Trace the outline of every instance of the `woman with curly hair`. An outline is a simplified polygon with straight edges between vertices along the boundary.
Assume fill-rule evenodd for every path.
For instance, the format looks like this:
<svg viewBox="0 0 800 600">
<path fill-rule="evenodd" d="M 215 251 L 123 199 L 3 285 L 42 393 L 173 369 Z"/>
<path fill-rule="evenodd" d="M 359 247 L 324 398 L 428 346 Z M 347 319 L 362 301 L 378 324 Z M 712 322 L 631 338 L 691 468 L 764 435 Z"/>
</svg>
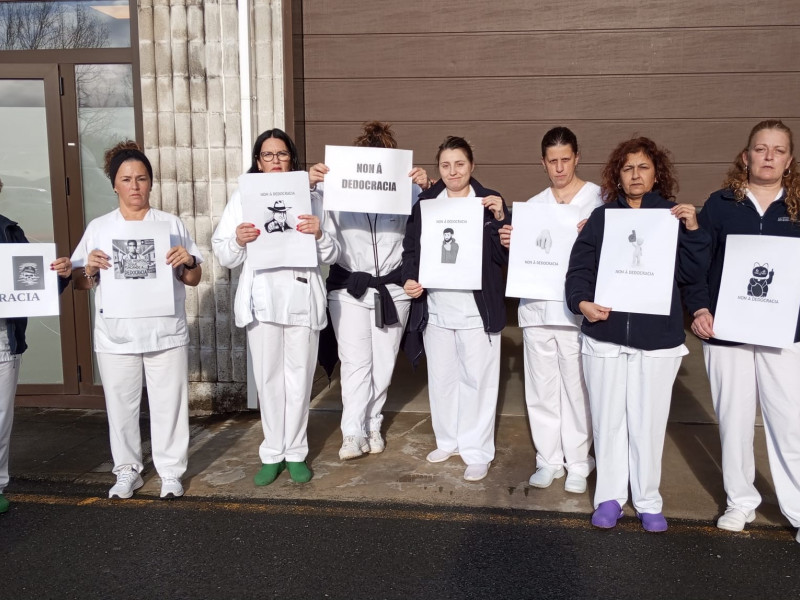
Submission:
<svg viewBox="0 0 800 600">
<path fill-rule="evenodd" d="M 673 384 L 683 356 L 687 354 L 680 297 L 680 287 L 699 282 L 704 275 L 709 244 L 709 235 L 699 228 L 694 207 L 689 204 L 676 204 L 672 201 L 677 184 L 669 154 L 648 138 L 640 137 L 621 142 L 610 155 L 602 176 L 603 205 L 593 212 L 573 246 L 566 281 L 566 300 L 573 313 L 583 315 L 581 349 L 591 411 L 597 474 L 592 524 L 601 528 L 613 528 L 622 514 L 622 506 L 627 502 L 629 482 L 633 505 L 644 529 L 653 532 L 666 531 L 667 522 L 662 513 L 662 499 L 659 492 L 662 453 Z M 680 222 L 670 314 L 666 316 L 615 311 L 593 302 L 607 210 L 668 209 Z"/>
<path fill-rule="evenodd" d="M 747 145 L 736 158 L 721 188 L 708 198 L 699 217 L 700 226 L 712 237 L 711 262 L 707 277 L 686 302 L 693 316 L 692 331 L 704 340 L 703 351 L 721 436 L 723 480 L 727 496 L 727 510 L 717 521 L 717 527 L 731 531 L 741 531 L 746 523 L 753 522 L 761 497 L 754 485 L 755 470 L 753 445 L 756 404 L 760 401 L 766 437 L 770 468 L 781 510 L 794 527 L 800 528 L 800 440 L 795 429 L 800 421 L 800 321 L 795 334 L 793 347 L 782 349 L 750 344 L 740 344 L 714 339 L 713 323 L 720 288 L 727 235 L 736 234 L 800 237 L 800 176 L 794 156 L 792 131 L 779 120 L 766 120 L 757 124 L 750 133 Z M 796 539 L 800 543 L 800 529 Z"/>
<path fill-rule="evenodd" d="M 109 498 L 130 498 L 143 484 L 141 473 L 143 468 L 139 420 L 143 372 L 147 382 L 153 463 L 161 479 L 161 497 L 168 499 L 184 495 L 181 479 L 187 468 L 189 437 L 188 401 L 188 349 L 189 338 L 185 309 L 185 286 L 197 286 L 201 278 L 203 258 L 185 226 L 178 217 L 151 207 L 149 201 L 154 173 L 149 160 L 134 141 L 126 141 L 108 150 L 105 156 L 105 171 L 118 198 L 119 207 L 89 223 L 72 256 L 72 264 L 81 271 L 73 280 L 78 289 L 96 289 L 94 346 L 105 395 L 116 484 L 109 490 Z M 112 258 L 97 247 L 103 232 L 129 221 L 167 222 L 170 229 L 170 248 L 162 258 L 173 270 L 172 287 L 175 311 L 171 316 L 128 318 L 110 318 L 102 313 L 102 280 L 112 265 Z"/>
</svg>

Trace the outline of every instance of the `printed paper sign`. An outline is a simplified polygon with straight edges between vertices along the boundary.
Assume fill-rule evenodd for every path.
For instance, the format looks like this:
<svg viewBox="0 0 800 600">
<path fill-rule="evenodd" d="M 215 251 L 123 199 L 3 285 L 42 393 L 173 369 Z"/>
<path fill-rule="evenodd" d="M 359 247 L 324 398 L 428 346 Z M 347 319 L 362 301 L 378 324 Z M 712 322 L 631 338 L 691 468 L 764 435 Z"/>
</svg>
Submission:
<svg viewBox="0 0 800 600">
<path fill-rule="evenodd" d="M 315 236 L 297 231 L 299 216 L 312 214 L 308 174 L 304 170 L 294 172 L 262 174 L 245 174 L 239 177 L 239 188 L 242 201 L 243 218 L 245 222 L 253 223 L 260 231 L 259 237 L 247 245 L 247 255 L 250 266 L 255 269 L 290 267 L 314 267 L 318 265 Z"/>
<path fill-rule="evenodd" d="M 101 273 L 101 305 L 104 316 L 110 318 L 131 318 L 175 315 L 175 303 L 173 283 L 174 271 L 166 262 L 166 256 L 170 248 L 170 226 L 168 222 L 130 221 L 116 224 L 108 231 L 102 232 L 98 247 L 111 257 L 113 267 Z"/>
<path fill-rule="evenodd" d="M 0 318 L 28 317 L 54 315 L 59 315 L 58 286 L 58 277 L 55 271 L 50 271 L 50 265 L 56 258 L 55 244 L 49 243 L 2 243 L 0 247 Z"/>
<path fill-rule="evenodd" d="M 774 236 L 740 235 L 727 235 L 721 283 L 713 326 L 716 338 L 731 341 L 781 348 L 787 348 L 793 344 L 800 307 L 800 271 L 797 267 L 797 258 L 800 254 L 800 239 Z"/>
<path fill-rule="evenodd" d="M 467 198 L 447 198 L 423 200 L 420 206 L 421 214 L 421 248 L 419 282 L 424 288 L 468 290 L 481 289 L 483 241 L 483 223 L 484 209 L 480 198 Z"/>
<path fill-rule="evenodd" d="M 324 177 L 324 210 L 409 215 L 412 207 L 411 196 L 412 182 L 408 175 L 412 168 L 413 158 L 413 151 L 383 148 L 332 146 L 326 146 L 325 155 L 325 164 L 331 169 Z"/>
<path fill-rule="evenodd" d="M 599 263 L 594 302 L 615 311 L 662 315 L 669 315 L 672 299 L 679 222 L 668 209 L 605 210 L 605 221 L 604 236 Z"/>
<path fill-rule="evenodd" d="M 549 204 L 529 202 L 514 202 L 512 216 L 513 231 L 511 238 L 506 296 L 542 300 L 564 300 L 564 284 L 572 247 L 577 236 L 577 225 L 580 219 L 580 207 L 572 205 Z"/>
</svg>

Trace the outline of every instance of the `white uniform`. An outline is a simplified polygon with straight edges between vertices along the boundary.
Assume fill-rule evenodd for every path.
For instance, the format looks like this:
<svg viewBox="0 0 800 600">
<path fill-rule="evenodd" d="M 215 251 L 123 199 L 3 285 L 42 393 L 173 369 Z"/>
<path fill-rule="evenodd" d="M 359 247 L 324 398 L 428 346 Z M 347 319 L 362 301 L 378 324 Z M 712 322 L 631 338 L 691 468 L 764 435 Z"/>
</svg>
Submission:
<svg viewBox="0 0 800 600">
<path fill-rule="evenodd" d="M 102 278 L 112 276 L 111 271 L 103 271 L 96 289 L 95 308 L 94 347 L 103 384 L 109 422 L 111 448 L 115 474 L 128 465 L 140 473 L 143 469 L 139 423 L 143 369 L 146 378 L 149 402 L 152 452 L 154 465 L 161 478 L 181 478 L 187 467 L 189 436 L 188 407 L 188 334 L 185 309 L 185 287 L 178 277 L 183 272 L 181 268 L 174 270 L 173 289 L 176 313 L 172 316 L 129 318 L 107 318 L 103 315 Z M 97 248 L 101 234 L 126 221 L 118 209 L 91 221 L 71 258 L 74 268 L 84 267 L 91 251 Z M 181 245 L 202 264 L 203 258 L 183 223 L 174 215 L 151 208 L 142 220 L 170 223 L 170 247 Z"/>
<path fill-rule="evenodd" d="M 564 301 L 521 299 L 518 312 L 519 325 L 523 328 L 526 403 L 536 455 L 536 467 L 556 471 L 564 465 L 570 471 L 586 477 L 594 467 L 594 460 L 589 454 L 592 438 L 588 396 L 582 373 L 579 332 L 582 317 L 571 312 Z M 581 209 L 578 221 L 587 219 L 593 210 L 602 203 L 599 186 L 587 181 L 569 203 Z M 527 202 L 550 204 L 558 203 L 550 187 Z"/>
<path fill-rule="evenodd" d="M 242 265 L 234 302 L 235 325 L 246 328 L 258 393 L 264 440 L 258 450 L 262 464 L 274 464 L 282 461 L 303 462 L 308 454 L 307 434 L 308 408 L 316 362 L 319 334 L 326 324 L 324 287 L 319 267 L 295 268 L 254 269 L 249 265 L 246 248 L 236 242 L 236 227 L 243 222 L 241 196 L 235 191 L 212 237 L 213 250 L 221 265 L 231 269 Z M 337 242 L 325 231 L 317 243 L 317 255 L 320 262 L 329 264 L 337 254 Z M 320 195 L 312 193 L 312 212 L 323 220 Z"/>
<path fill-rule="evenodd" d="M 583 366 L 587 386 L 591 389 L 590 402 L 597 463 L 597 482 L 594 500 L 594 507 L 607 500 L 617 500 L 622 507 L 627 501 L 629 480 L 633 505 L 638 513 L 661 513 L 663 504 L 659 489 L 661 474 L 661 460 L 673 385 L 683 356 L 689 353 L 684 344 L 673 348 L 647 351 L 597 340 L 583 334 L 582 341 Z"/>
<path fill-rule="evenodd" d="M 770 469 L 781 511 L 795 528 L 800 528 L 800 435 L 796 432 L 800 420 L 800 343 L 781 349 L 749 344 L 733 346 L 723 346 L 704 343 L 703 348 L 715 409 L 719 423 L 723 460 L 723 478 L 728 508 L 735 508 L 747 514 L 756 509 L 762 500 L 754 485 L 755 469 L 753 446 L 756 404 L 760 402 L 766 437 Z"/>
<path fill-rule="evenodd" d="M 411 299 L 399 285 L 387 284 L 398 314 L 398 323 L 380 328 L 375 325 L 375 288 L 369 288 L 361 298 L 355 298 L 344 289 L 329 292 L 328 297 L 330 314 L 338 345 L 343 408 L 341 426 L 343 436 L 368 436 L 370 432 L 381 432 L 382 414 L 409 311 Z M 402 246 L 407 220 L 406 215 L 377 214 L 334 211 L 326 213 L 325 231 L 338 241 L 340 251 L 335 262 L 349 272 L 364 272 L 376 277 L 386 275 L 399 267 L 402 260 Z M 412 184 L 412 205 L 421 191 L 418 186 Z"/>
<path fill-rule="evenodd" d="M 11 355 L 8 337 L 6 319 L 0 319 L 0 494 L 2 494 L 9 481 L 9 449 L 14 413 L 14 402 L 19 373 L 20 361 L 20 355 Z"/>
<path fill-rule="evenodd" d="M 429 320 L 423 334 L 428 371 L 428 384 L 432 423 L 438 449 L 448 452 L 458 451 L 465 465 L 488 464 L 495 458 L 494 429 L 499 388 L 500 334 L 486 332 L 472 291 L 428 289 L 427 293 Z M 469 197 L 475 197 L 475 191 L 470 187 Z M 448 197 L 446 188 L 438 197 Z"/>
</svg>

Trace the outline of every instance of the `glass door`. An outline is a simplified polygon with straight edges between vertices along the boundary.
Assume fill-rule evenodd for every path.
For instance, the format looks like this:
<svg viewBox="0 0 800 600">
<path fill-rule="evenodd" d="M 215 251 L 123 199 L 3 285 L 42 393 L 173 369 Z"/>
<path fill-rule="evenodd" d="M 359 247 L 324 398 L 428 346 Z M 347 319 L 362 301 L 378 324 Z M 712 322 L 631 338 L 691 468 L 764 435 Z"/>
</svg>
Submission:
<svg viewBox="0 0 800 600">
<path fill-rule="evenodd" d="M 61 84 L 57 65 L 0 65 L 0 144 L 0 178 L 4 184 L 0 196 L 0 213 L 20 224 L 30 242 L 56 242 L 58 256 L 69 255 L 68 194 L 64 163 L 61 110 Z M 61 316 L 30 318 L 26 334 L 28 349 L 23 355 L 18 394 L 23 395 L 56 394 L 78 394 L 78 382 L 73 297 L 69 288 L 61 297 Z"/>
</svg>

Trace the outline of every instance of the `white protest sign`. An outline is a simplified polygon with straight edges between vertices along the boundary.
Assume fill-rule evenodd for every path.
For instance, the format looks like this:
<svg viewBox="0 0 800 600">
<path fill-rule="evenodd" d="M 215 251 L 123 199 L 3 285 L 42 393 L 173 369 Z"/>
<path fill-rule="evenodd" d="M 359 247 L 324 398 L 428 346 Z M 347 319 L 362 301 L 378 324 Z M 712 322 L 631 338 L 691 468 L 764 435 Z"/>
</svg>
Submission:
<svg viewBox="0 0 800 600">
<path fill-rule="evenodd" d="M 549 204 L 529 202 L 514 202 L 512 211 L 513 227 L 511 238 L 506 296 L 542 300 L 564 300 L 564 283 L 572 247 L 577 236 L 577 225 L 580 219 L 581 208 L 574 205 Z"/>
<path fill-rule="evenodd" d="M 722 277 L 713 326 L 716 339 L 781 348 L 787 348 L 793 344 L 800 307 L 800 271 L 797 267 L 797 258 L 800 254 L 800 239 L 774 236 L 744 235 L 727 235 Z"/>
<path fill-rule="evenodd" d="M 483 242 L 483 226 L 484 208 L 479 197 L 430 199 L 421 201 L 421 248 L 419 278 L 419 283 L 425 288 L 467 290 L 481 289 Z"/>
<path fill-rule="evenodd" d="M 171 316 L 175 314 L 175 300 L 173 282 L 175 275 L 173 268 L 167 264 L 166 257 L 170 247 L 170 226 L 168 222 L 140 221 L 117 222 L 106 231 L 100 232 L 98 248 L 111 257 L 112 267 L 101 272 L 100 283 L 102 294 L 98 296 L 104 317 L 112 318 L 131 318 L 161 316 Z"/>
<path fill-rule="evenodd" d="M 605 210 L 604 237 L 600 256 L 595 293 L 595 303 L 610 308 L 615 311 L 662 315 L 669 315 L 671 307 L 679 222 L 668 209 Z"/>
<path fill-rule="evenodd" d="M 411 213 L 411 196 L 412 182 L 408 175 L 412 168 L 413 160 L 413 151 L 383 148 L 333 146 L 325 146 L 325 164 L 331 170 L 325 175 L 324 186 L 324 210 L 407 215 Z"/>
<path fill-rule="evenodd" d="M 58 277 L 55 271 L 50 270 L 50 265 L 56 258 L 55 244 L 49 243 L 2 243 L 0 247 L 0 318 L 28 317 L 54 315 L 59 315 L 58 286 Z"/>
<path fill-rule="evenodd" d="M 312 215 L 308 174 L 304 171 L 262 174 L 261 173 L 245 174 L 239 177 L 239 184 L 244 222 L 253 223 L 260 231 L 259 237 L 247 245 L 248 262 L 253 269 L 288 267 L 314 267 L 318 265 L 315 236 L 297 231 L 298 215 Z"/>
</svg>

